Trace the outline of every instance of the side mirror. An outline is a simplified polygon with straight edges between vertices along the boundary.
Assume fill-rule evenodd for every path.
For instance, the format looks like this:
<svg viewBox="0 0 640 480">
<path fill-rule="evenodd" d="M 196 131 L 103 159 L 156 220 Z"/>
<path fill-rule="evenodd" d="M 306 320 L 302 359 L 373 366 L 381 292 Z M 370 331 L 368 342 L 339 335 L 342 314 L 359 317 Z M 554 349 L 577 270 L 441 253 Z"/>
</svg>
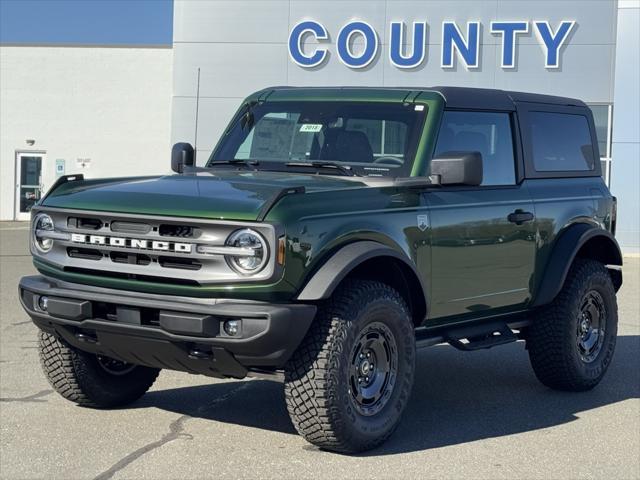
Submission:
<svg viewBox="0 0 640 480">
<path fill-rule="evenodd" d="M 179 173 L 183 173 L 184 167 L 187 166 L 193 166 L 194 162 L 194 149 L 192 145 L 188 143 L 177 143 L 172 147 L 171 158 L 171 167 L 174 172 Z"/>
<path fill-rule="evenodd" d="M 481 184 L 483 179 L 483 173 L 482 156 L 480 152 L 474 151 L 451 151 L 442 153 L 431 160 L 431 175 L 437 177 L 441 185 L 472 185 L 477 186 Z"/>
</svg>

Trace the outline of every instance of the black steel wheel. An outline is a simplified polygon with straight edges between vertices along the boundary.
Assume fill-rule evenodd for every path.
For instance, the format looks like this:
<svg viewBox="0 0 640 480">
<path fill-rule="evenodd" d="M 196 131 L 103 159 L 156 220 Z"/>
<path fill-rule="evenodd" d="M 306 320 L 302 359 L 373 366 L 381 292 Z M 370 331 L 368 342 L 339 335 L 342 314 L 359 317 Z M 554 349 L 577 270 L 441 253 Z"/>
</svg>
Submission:
<svg viewBox="0 0 640 480">
<path fill-rule="evenodd" d="M 108 373 L 112 375 L 119 376 L 127 374 L 136 368 L 136 365 L 125 362 L 101 355 L 97 355 L 97 359 L 99 366 L 103 369 Z"/>
<path fill-rule="evenodd" d="M 350 375 L 350 393 L 356 410 L 363 415 L 368 416 L 375 415 L 386 405 L 391 396 L 396 382 L 398 369 L 398 352 L 394 336 L 387 326 L 379 322 L 375 322 L 366 326 L 360 334 L 352 349 Z"/>
<path fill-rule="evenodd" d="M 392 288 L 379 282 L 360 280 L 347 280 L 327 303 L 320 306 L 317 316 L 305 338 L 285 367 L 285 396 L 288 410 L 295 428 L 308 441 L 324 449 L 346 453 L 353 453 L 374 448 L 384 442 L 394 432 L 409 398 L 413 382 L 415 358 L 415 341 L 414 328 L 409 310 L 402 296 Z"/>
<path fill-rule="evenodd" d="M 601 294 L 595 290 L 590 290 L 584 297 L 580 309 L 577 325 L 577 345 L 579 354 L 582 361 L 586 363 L 593 363 L 602 349 L 605 340 L 606 326 L 606 309 L 604 300 Z"/>
<path fill-rule="evenodd" d="M 605 266 L 597 261 L 579 258 L 575 260 L 567 276 L 564 286 L 552 304 L 545 308 L 528 329 L 527 336 L 527 345 L 532 366 L 536 375 L 541 382 L 551 388 L 570 391 L 584 391 L 595 387 L 603 378 L 611 361 L 615 349 L 617 330 L 617 307 L 615 291 L 611 277 Z"/>
</svg>

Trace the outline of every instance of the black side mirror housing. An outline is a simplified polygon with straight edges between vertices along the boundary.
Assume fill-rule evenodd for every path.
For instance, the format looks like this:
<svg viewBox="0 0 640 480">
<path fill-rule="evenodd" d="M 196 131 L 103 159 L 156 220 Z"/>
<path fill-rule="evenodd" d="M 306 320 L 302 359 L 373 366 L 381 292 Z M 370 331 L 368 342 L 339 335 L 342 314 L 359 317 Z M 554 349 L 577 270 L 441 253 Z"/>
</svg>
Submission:
<svg viewBox="0 0 640 480">
<path fill-rule="evenodd" d="M 193 166 L 194 162 L 194 149 L 192 145 L 188 143 L 177 143 L 172 147 L 171 158 L 171 167 L 174 172 L 182 174 L 185 166 Z"/>
<path fill-rule="evenodd" d="M 476 186 L 481 185 L 483 178 L 483 171 L 482 156 L 480 152 L 476 151 L 450 151 L 438 155 L 431 160 L 431 175 L 439 179 L 440 185 L 469 185 Z"/>
</svg>

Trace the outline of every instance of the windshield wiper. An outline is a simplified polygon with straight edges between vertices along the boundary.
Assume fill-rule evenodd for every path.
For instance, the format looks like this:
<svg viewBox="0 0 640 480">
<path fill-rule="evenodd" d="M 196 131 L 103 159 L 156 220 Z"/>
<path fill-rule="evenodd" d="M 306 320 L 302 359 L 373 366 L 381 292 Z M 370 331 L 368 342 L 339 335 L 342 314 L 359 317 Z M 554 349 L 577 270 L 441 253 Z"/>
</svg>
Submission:
<svg viewBox="0 0 640 480">
<path fill-rule="evenodd" d="M 207 169 L 213 166 L 222 165 L 240 165 L 249 168 L 259 165 L 259 163 L 257 160 L 237 159 L 229 159 L 227 160 L 218 160 L 212 161 L 207 164 Z"/>
<path fill-rule="evenodd" d="M 296 167 L 317 168 L 315 169 L 324 168 L 328 168 L 337 170 L 347 176 L 359 176 L 353 171 L 351 167 L 328 161 L 313 161 L 311 162 L 289 162 L 285 164 L 288 167 Z"/>
</svg>

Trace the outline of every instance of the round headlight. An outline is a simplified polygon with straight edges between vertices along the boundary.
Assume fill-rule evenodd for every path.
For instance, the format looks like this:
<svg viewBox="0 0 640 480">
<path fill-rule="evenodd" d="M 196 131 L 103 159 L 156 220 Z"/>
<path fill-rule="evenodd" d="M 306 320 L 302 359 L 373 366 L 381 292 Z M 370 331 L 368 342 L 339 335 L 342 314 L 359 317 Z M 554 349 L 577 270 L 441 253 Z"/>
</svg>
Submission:
<svg viewBox="0 0 640 480">
<path fill-rule="evenodd" d="M 42 238 L 39 234 L 39 232 L 54 231 L 54 223 L 50 216 L 44 213 L 38 213 L 34 219 L 33 224 L 33 235 L 34 243 L 39 250 L 43 252 L 47 252 L 53 247 L 53 240 L 49 238 Z"/>
<path fill-rule="evenodd" d="M 252 255 L 243 256 L 239 255 L 228 255 L 225 257 L 228 264 L 237 272 L 245 275 L 257 273 L 263 268 L 267 261 L 268 255 L 268 250 L 266 242 L 260 234 L 250 229 L 244 229 L 233 232 L 228 238 L 225 245 L 233 247 L 247 249 L 252 251 Z"/>
</svg>

